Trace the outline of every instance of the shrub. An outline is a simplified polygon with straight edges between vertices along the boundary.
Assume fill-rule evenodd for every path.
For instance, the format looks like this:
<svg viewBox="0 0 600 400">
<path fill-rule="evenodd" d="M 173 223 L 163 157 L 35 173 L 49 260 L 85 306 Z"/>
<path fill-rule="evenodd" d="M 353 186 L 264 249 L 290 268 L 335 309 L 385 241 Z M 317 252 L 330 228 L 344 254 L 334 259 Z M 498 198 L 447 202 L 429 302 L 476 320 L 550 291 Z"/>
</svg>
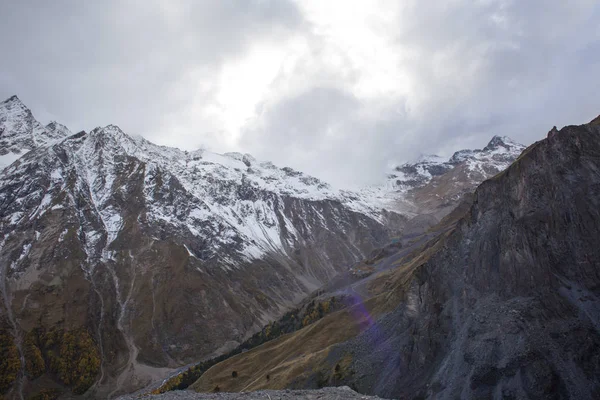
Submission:
<svg viewBox="0 0 600 400">
<path fill-rule="evenodd" d="M 31 396 L 28 400 L 56 400 L 63 393 L 59 390 L 57 389 L 44 389 L 35 395 Z"/>
<path fill-rule="evenodd" d="M 83 394 L 94 382 L 100 367 L 100 358 L 99 353 L 91 337 L 87 331 L 83 330 L 64 332 L 60 347 L 59 356 L 54 365 L 55 370 L 58 374 L 60 379 L 68 386 L 72 386 L 74 394 Z"/>
<path fill-rule="evenodd" d="M 46 369 L 45 362 L 37 340 L 37 335 L 35 330 L 31 330 L 26 336 L 24 346 L 24 352 L 26 373 L 29 378 L 33 380 L 44 374 Z"/>
<path fill-rule="evenodd" d="M 72 388 L 74 394 L 84 394 L 94 382 L 99 371 L 101 362 L 98 348 L 88 331 L 84 328 L 70 331 L 58 329 L 47 330 L 43 329 L 35 329 L 29 332 L 26 337 L 24 350 L 26 362 L 26 372 L 33 379 L 43 374 L 47 369 L 57 375 L 59 381 L 65 385 Z M 41 395 L 50 396 L 50 392 L 40 392 Z"/>
<path fill-rule="evenodd" d="M 21 364 L 18 350 L 10 333 L 6 331 L 0 331 L 0 393 L 5 393 L 11 386 L 16 381 L 17 375 L 21 368 Z"/>
</svg>

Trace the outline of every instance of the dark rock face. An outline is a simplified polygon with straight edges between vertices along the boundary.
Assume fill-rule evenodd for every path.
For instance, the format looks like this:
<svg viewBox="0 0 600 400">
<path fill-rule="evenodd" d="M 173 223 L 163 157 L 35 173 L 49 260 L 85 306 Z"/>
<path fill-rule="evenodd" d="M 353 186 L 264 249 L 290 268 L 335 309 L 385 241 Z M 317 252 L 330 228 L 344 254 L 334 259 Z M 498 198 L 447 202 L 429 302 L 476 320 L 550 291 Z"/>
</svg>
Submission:
<svg viewBox="0 0 600 400">
<path fill-rule="evenodd" d="M 473 205 L 437 253 L 416 269 L 413 277 L 402 290 L 404 299 L 395 311 L 383 318 L 356 339 L 337 348 L 334 353 L 354 355 L 353 370 L 357 373 L 346 382 L 364 393 L 374 393 L 384 397 L 453 399 L 464 398 L 594 399 L 600 396 L 600 248 L 597 243 L 600 233 L 600 128 L 596 125 L 568 126 L 526 149 L 518 160 L 503 173 L 483 183 L 475 193 Z"/>
</svg>

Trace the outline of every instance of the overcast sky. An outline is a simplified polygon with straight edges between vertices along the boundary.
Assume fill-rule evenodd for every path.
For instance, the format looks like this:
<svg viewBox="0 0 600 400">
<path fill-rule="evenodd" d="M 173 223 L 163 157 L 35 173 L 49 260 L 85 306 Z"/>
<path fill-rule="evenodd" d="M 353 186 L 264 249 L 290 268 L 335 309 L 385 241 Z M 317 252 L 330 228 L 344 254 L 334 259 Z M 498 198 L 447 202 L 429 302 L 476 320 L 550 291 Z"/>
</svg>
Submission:
<svg viewBox="0 0 600 400">
<path fill-rule="evenodd" d="M 525 144 L 541 139 L 553 125 L 586 123 L 600 113 L 600 2 L 589 0 L 399 0 L 395 1 L 353 0 L 175 0 L 33 1 L 3 1 L 0 5 L 0 98 L 18 94 L 43 124 L 55 119 L 75 131 L 113 124 L 157 143 L 188 149 L 204 147 L 216 152 L 241 151 L 283 166 L 290 166 L 342 186 L 377 182 L 390 164 L 413 159 L 426 152 L 447 155 L 461 148 L 483 147 L 492 135 L 507 135 Z"/>
</svg>

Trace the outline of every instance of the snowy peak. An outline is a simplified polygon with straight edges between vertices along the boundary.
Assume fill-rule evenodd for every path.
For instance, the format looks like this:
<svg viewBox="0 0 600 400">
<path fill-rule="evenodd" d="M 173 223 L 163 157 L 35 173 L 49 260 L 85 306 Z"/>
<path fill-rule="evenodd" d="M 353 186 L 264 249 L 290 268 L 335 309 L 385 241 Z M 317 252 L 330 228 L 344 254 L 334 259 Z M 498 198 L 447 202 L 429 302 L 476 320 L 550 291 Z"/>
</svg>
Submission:
<svg viewBox="0 0 600 400">
<path fill-rule="evenodd" d="M 405 190 L 425 184 L 435 176 L 442 175 L 452 168 L 444 159 L 436 155 L 421 155 L 415 163 L 407 163 L 396 167 L 392 173 L 387 176 L 391 182 L 390 186 L 396 189 Z"/>
<path fill-rule="evenodd" d="M 45 126 L 48 136 L 54 139 L 60 139 L 72 135 L 72 133 L 66 126 L 54 121 Z"/>
<path fill-rule="evenodd" d="M 205 150 L 199 150 L 191 152 L 154 144 L 146 139 L 131 137 L 114 124 L 101 128 L 96 128 L 89 133 L 80 137 L 70 137 L 64 145 L 77 149 L 78 153 L 84 155 L 87 162 L 101 158 L 105 161 L 114 159 L 124 155 L 134 157 L 148 165 L 158 167 L 176 177 L 189 191 L 201 194 L 201 198 L 219 197 L 220 201 L 225 201 L 224 192 L 215 193 L 215 183 L 220 182 L 223 188 L 228 188 L 227 202 L 235 202 L 236 194 L 232 189 L 241 186 L 250 188 L 255 192 L 265 192 L 313 200 L 333 199 L 343 202 L 351 197 L 348 193 L 334 190 L 327 184 L 318 179 L 288 167 L 280 168 L 269 162 L 260 162 L 249 154 L 233 153 L 218 154 Z M 367 204 L 360 206 L 361 210 L 371 209 Z M 212 186 L 207 182 L 213 182 Z"/>
<path fill-rule="evenodd" d="M 31 112 L 21 101 L 17 96 L 13 96 L 0 103 L 0 170 L 10 164 L 29 151 L 41 146 L 47 145 L 71 134 L 69 130 L 62 125 L 56 123 L 52 123 L 45 127 L 36 120 Z"/>
<path fill-rule="evenodd" d="M 482 150 L 462 150 L 455 152 L 448 162 L 452 164 L 458 164 L 468 160 L 488 158 L 494 155 L 505 154 L 509 158 L 513 158 L 514 154 L 519 155 L 526 147 L 516 142 L 507 136 L 499 136 L 497 135 L 492 137 L 488 144 Z"/>
<path fill-rule="evenodd" d="M 466 149 L 455 152 L 449 160 L 435 155 L 420 156 L 415 163 L 406 163 L 396 167 L 388 173 L 385 184 L 364 189 L 361 193 L 364 198 L 369 198 L 374 205 L 376 200 L 386 208 L 407 214 L 434 213 L 439 216 L 444 215 L 457 205 L 463 195 L 473 191 L 480 183 L 502 171 L 518 158 L 526 147 L 505 136 L 494 136 L 484 149 Z"/>
<path fill-rule="evenodd" d="M 272 251 L 280 252 L 295 245 L 298 235 L 290 221 L 282 216 L 294 205 L 301 205 L 302 212 L 315 212 L 317 223 L 325 223 L 329 220 L 340 222 L 338 217 L 326 216 L 328 211 L 318 211 L 326 204 L 334 204 L 346 213 L 353 213 L 381 227 L 387 215 L 382 208 L 353 192 L 335 190 L 320 180 L 288 167 L 280 168 L 269 162 L 260 162 L 250 155 L 237 153 L 219 154 L 204 150 L 190 152 L 154 144 L 142 138 L 128 135 L 115 125 L 110 125 L 66 137 L 52 145 L 36 148 L 20 163 L 13 164 L 4 170 L 5 177 L 26 176 L 27 171 L 36 170 L 40 172 L 40 181 L 65 182 L 68 175 L 74 191 L 69 199 L 84 196 L 99 214 L 104 228 L 89 232 L 91 247 L 86 253 L 92 258 L 107 257 L 95 246 L 105 230 L 112 243 L 122 228 L 123 209 L 118 207 L 123 192 L 134 191 L 146 210 L 145 220 L 151 230 L 163 225 L 186 236 L 190 233 L 196 240 L 211 240 L 212 249 L 204 248 L 202 259 L 217 257 L 219 249 L 228 248 L 229 265 L 238 265 L 240 258 L 246 260 L 259 258 Z M 50 199 L 37 208 L 38 215 L 55 206 Z M 52 124 L 52 131 L 65 132 L 58 124 Z M 138 185 L 134 184 L 133 176 L 138 176 Z M 11 215 L 18 215 L 19 210 L 11 210 Z"/>
<path fill-rule="evenodd" d="M 514 141 L 507 136 L 501 136 L 495 135 L 486 146 L 482 151 L 492 151 L 500 148 L 504 148 L 508 150 L 519 147 L 523 147 L 522 145 Z"/>
<path fill-rule="evenodd" d="M 85 141 L 92 143 L 96 150 L 102 149 L 106 150 L 123 151 L 127 153 L 131 153 L 135 154 L 134 148 L 137 148 L 137 143 L 133 138 L 123 132 L 118 126 L 113 125 L 109 125 L 102 128 L 100 127 L 93 129 L 90 133 L 85 136 Z"/>
<path fill-rule="evenodd" d="M 2 186 L 8 187 L 14 179 L 27 177 L 31 184 L 18 194 L 5 190 L 4 197 L 14 208 L 4 210 L 5 222 L 0 218 L 0 226 L 15 226 L 20 221 L 38 218 L 58 209 L 79 210 L 81 204 L 88 204 L 85 213 L 96 214 L 86 217 L 80 233 L 85 239 L 85 252 L 89 261 L 113 260 L 110 245 L 117 240 L 125 225 L 126 215 L 134 210 L 145 210 L 135 219 L 150 237 L 179 237 L 188 247 L 188 252 L 198 259 L 220 265 L 224 268 L 235 268 L 273 253 L 283 254 L 299 246 L 304 236 L 321 227 L 332 232 L 351 230 L 355 221 L 361 221 L 361 227 L 388 230 L 385 224 L 391 213 L 355 192 L 336 190 L 318 179 L 288 167 L 280 168 L 269 162 L 262 162 L 247 154 L 234 153 L 218 154 L 205 150 L 187 151 L 154 144 L 145 139 L 128 135 L 114 124 L 65 137 L 49 146 L 39 146 L 18 162 L 6 167 L 0 175 L 0 204 L 3 199 Z M 60 136 L 71 132 L 60 124 L 50 123 L 45 129 Z M 37 203 L 24 218 L 21 204 L 32 197 Z M 394 223 L 401 223 L 404 218 L 398 215 Z"/>
<path fill-rule="evenodd" d="M 388 183 L 386 187 L 395 191 L 405 192 L 426 185 L 433 179 L 441 176 L 458 167 L 465 167 L 465 178 L 475 182 L 479 182 L 506 168 L 518 157 L 525 147 L 506 136 L 494 136 L 483 149 L 466 149 L 455 152 L 450 159 L 445 159 L 436 155 L 421 155 L 415 163 L 406 163 L 395 168 L 388 176 Z"/>
<path fill-rule="evenodd" d="M 1 105 L 8 104 L 12 104 L 14 108 L 14 106 L 21 106 L 24 108 L 26 108 L 22 102 L 18 97 L 17 95 L 13 95 L 1 103 L 0 104 Z"/>
<path fill-rule="evenodd" d="M 19 108 L 23 110 L 28 110 L 24 103 L 19 99 L 17 95 L 13 95 L 0 103 L 0 106 L 6 106 L 12 108 Z"/>
<path fill-rule="evenodd" d="M 31 112 L 20 100 L 17 96 L 13 96 L 0 104 L 0 143 L 2 146 L 2 150 L 9 151 L 15 150 L 16 151 L 21 150 L 20 146 L 25 146 L 30 149 L 35 147 L 35 137 L 45 129 L 34 118 Z"/>
</svg>

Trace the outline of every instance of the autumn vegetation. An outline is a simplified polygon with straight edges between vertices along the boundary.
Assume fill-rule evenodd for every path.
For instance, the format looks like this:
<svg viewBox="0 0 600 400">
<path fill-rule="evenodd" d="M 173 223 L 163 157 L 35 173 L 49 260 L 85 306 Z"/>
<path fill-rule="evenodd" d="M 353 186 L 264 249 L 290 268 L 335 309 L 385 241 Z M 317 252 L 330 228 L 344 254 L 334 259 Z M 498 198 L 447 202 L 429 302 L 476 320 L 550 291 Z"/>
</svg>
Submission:
<svg viewBox="0 0 600 400">
<path fill-rule="evenodd" d="M 155 394 L 159 394 L 174 390 L 183 390 L 187 388 L 197 380 L 206 371 L 213 366 L 227 359 L 240 353 L 262 345 L 264 343 L 277 338 L 285 334 L 294 332 L 317 321 L 330 313 L 338 310 L 348 305 L 335 297 L 326 300 L 318 302 L 314 300 L 309 303 L 304 307 L 292 310 L 283 315 L 279 320 L 270 323 L 239 346 L 230 352 L 200 363 L 173 377 L 168 380 L 161 386 L 150 393 Z"/>
<path fill-rule="evenodd" d="M 101 362 L 100 355 L 96 344 L 87 330 L 79 329 L 70 331 L 57 329 L 48 330 L 42 329 L 34 329 L 26 335 L 24 344 L 25 368 L 27 376 L 33 380 L 46 373 L 50 373 L 62 384 L 71 388 L 74 394 L 84 394 L 94 382 L 99 371 Z M 55 393 L 45 392 L 40 394 L 41 398 L 51 398 Z"/>
<path fill-rule="evenodd" d="M 19 352 L 11 334 L 5 330 L 0 330 L 0 394 L 6 393 L 10 388 L 16 379 L 21 367 Z"/>
</svg>

